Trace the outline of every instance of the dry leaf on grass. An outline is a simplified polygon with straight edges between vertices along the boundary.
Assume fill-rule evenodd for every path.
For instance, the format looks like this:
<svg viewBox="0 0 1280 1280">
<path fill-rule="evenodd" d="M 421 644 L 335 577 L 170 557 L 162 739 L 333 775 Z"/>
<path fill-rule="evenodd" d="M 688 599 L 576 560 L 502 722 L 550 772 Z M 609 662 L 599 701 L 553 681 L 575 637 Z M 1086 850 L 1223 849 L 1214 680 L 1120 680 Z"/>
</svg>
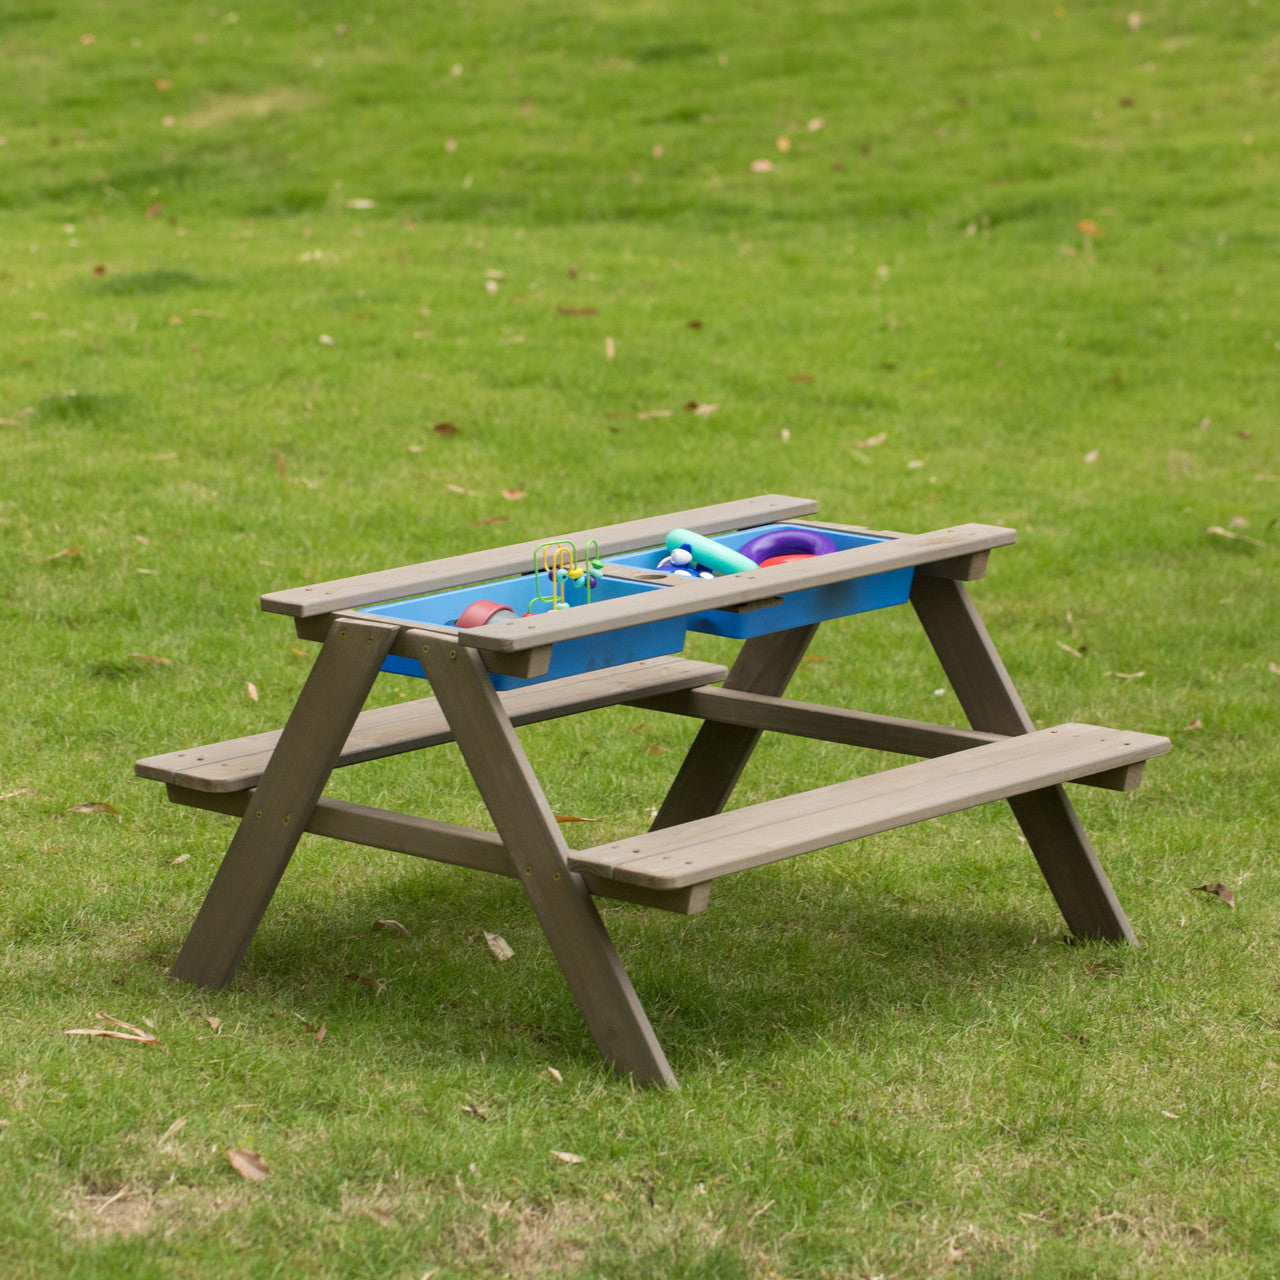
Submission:
<svg viewBox="0 0 1280 1280">
<path fill-rule="evenodd" d="M 601 819 L 587 818 L 557 813 L 553 815 L 555 819 L 558 823 L 590 823 L 599 822 Z"/>
<path fill-rule="evenodd" d="M 268 1175 L 268 1167 L 264 1159 L 257 1153 L 241 1148 L 229 1148 L 226 1152 L 227 1157 L 233 1168 L 247 1180 L 256 1181 L 263 1181 Z"/>
<path fill-rule="evenodd" d="M 862 440 L 856 441 L 854 447 L 859 449 L 874 448 L 884 443 L 888 437 L 887 432 L 881 432 Z"/>
<path fill-rule="evenodd" d="M 326 1024 L 322 1022 L 315 1031 L 315 1043 L 318 1045 L 322 1043 L 326 1036 L 327 1032 Z"/>
<path fill-rule="evenodd" d="M 504 963 L 513 957 L 515 953 L 513 948 L 501 935 L 485 931 L 484 938 L 491 952 L 499 961 Z"/>
<path fill-rule="evenodd" d="M 385 993 L 387 989 L 386 985 L 372 976 L 353 973 L 348 973 L 344 976 L 350 981 L 356 982 L 363 987 L 372 990 L 377 994 Z"/>
<path fill-rule="evenodd" d="M 1113 670 L 1109 670 L 1104 673 L 1106 676 L 1125 680 L 1143 678 L 1146 674 L 1145 670 L 1129 673 Z"/>
<path fill-rule="evenodd" d="M 1188 724 L 1183 727 L 1183 732 L 1197 731 L 1203 728 L 1203 721 L 1198 717 L 1194 717 Z"/>
<path fill-rule="evenodd" d="M 1235 904 L 1234 895 L 1230 888 L 1221 883 L 1207 883 L 1195 887 L 1193 891 L 1204 892 L 1218 897 L 1230 907 L 1234 908 Z"/>
<path fill-rule="evenodd" d="M 250 681 L 246 681 L 246 691 L 248 696 L 251 701 L 255 702 L 259 701 L 259 695 L 256 685 Z"/>
<path fill-rule="evenodd" d="M 137 652 L 132 652 L 129 656 L 137 661 L 154 665 L 169 666 L 173 666 L 173 660 L 165 657 Z"/>
<path fill-rule="evenodd" d="M 123 820 L 119 810 L 107 802 L 82 802 L 71 807 L 67 812 L 72 813 L 98 813 L 116 815 L 118 820 Z"/>
<path fill-rule="evenodd" d="M 598 314 L 598 308 L 590 307 L 569 307 L 557 306 L 556 310 L 558 314 L 565 316 L 592 316 Z"/>
<path fill-rule="evenodd" d="M 65 548 L 49 556 L 48 560 L 55 560 L 63 558 L 70 558 L 79 555 L 84 549 L 83 545 L 76 546 Z"/>
<path fill-rule="evenodd" d="M 1077 658 L 1084 658 L 1084 650 L 1076 648 L 1060 640 L 1055 642 L 1059 648 Z"/>
<path fill-rule="evenodd" d="M 507 500 L 512 501 L 520 500 L 527 496 L 526 491 L 515 489 L 505 488 L 500 491 L 502 497 Z"/>
<path fill-rule="evenodd" d="M 788 381 L 800 383 L 811 383 L 813 380 L 813 375 L 805 373 L 788 375 Z"/>
<path fill-rule="evenodd" d="M 663 418 L 672 416 L 673 411 L 669 409 L 657 409 L 653 410 L 637 412 L 636 417 L 640 420 L 645 420 L 657 418 Z"/>
<path fill-rule="evenodd" d="M 1262 548 L 1266 548 L 1270 545 L 1262 540 L 1227 529 L 1220 526 L 1214 525 L 1206 528 L 1205 533 L 1231 540 L 1241 541 Z"/>
<path fill-rule="evenodd" d="M 616 345 L 613 337 L 607 336 L 605 339 L 605 359 L 611 361 L 616 357 Z"/>
<path fill-rule="evenodd" d="M 776 167 L 772 161 L 767 159 L 758 159 L 751 162 L 749 166 L 749 171 L 753 173 L 760 174 L 773 172 Z"/>
<path fill-rule="evenodd" d="M 1086 464 L 1091 464 L 1097 462 L 1100 456 L 1100 450 L 1096 449 L 1092 449 L 1084 455 L 1083 460 Z"/>
<path fill-rule="evenodd" d="M 1077 226 L 1078 230 L 1090 237 L 1101 237 L 1104 233 L 1102 228 L 1095 221 L 1088 219 L 1078 221 Z"/>
<path fill-rule="evenodd" d="M 580 1164 L 584 1162 L 584 1157 L 570 1152 L 552 1149 L 550 1154 L 557 1159 L 567 1164 Z"/>
<path fill-rule="evenodd" d="M 548 1066 L 545 1071 L 551 1079 L 558 1084 L 563 1082 L 563 1077 L 561 1072 L 554 1067 Z"/>
<path fill-rule="evenodd" d="M 451 436 L 459 433 L 459 429 L 453 422 L 443 421 L 433 425 L 432 429 L 433 433 L 444 436 Z"/>
<path fill-rule="evenodd" d="M 206 1015 L 205 1021 L 215 1033 L 219 1032 L 221 1024 L 221 1020 L 217 1016 Z"/>
<path fill-rule="evenodd" d="M 463 1112 L 468 1115 L 483 1122 L 487 1120 L 487 1114 L 480 1108 L 474 1104 L 468 1103 L 462 1105 Z"/>
<path fill-rule="evenodd" d="M 187 1124 L 187 1117 L 181 1115 L 168 1127 L 158 1141 L 158 1144 L 162 1145 L 179 1132 Z"/>
<path fill-rule="evenodd" d="M 64 1031 L 65 1035 L 80 1035 L 118 1039 L 145 1044 L 159 1044 L 158 1038 L 141 1028 L 102 1013 L 96 1013 L 95 1018 L 112 1024 L 116 1027 L 123 1028 L 123 1031 L 104 1028 L 76 1029 Z"/>
<path fill-rule="evenodd" d="M 472 522 L 479 525 L 495 525 L 508 522 L 510 518 L 506 516 L 489 516 L 491 517 L 479 518 Z"/>
<path fill-rule="evenodd" d="M 1268 661 L 1268 671 L 1273 674 L 1280 675 L 1280 665 L 1273 661 Z"/>
<path fill-rule="evenodd" d="M 169 865 L 179 865 L 189 860 L 190 856 L 189 854 L 183 854 L 169 861 Z"/>
<path fill-rule="evenodd" d="M 372 927 L 373 931 L 380 931 L 385 930 L 393 932 L 397 932 L 405 936 L 409 936 L 409 931 L 403 924 L 391 919 L 376 919 L 373 923 Z"/>
</svg>

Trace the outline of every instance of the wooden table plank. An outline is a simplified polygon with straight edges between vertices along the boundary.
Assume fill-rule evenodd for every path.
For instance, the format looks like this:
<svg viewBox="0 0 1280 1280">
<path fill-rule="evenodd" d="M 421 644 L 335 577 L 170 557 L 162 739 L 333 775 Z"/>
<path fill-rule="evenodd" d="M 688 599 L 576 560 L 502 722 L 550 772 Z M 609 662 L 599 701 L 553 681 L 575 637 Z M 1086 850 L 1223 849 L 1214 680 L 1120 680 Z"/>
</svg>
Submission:
<svg viewBox="0 0 1280 1280">
<path fill-rule="evenodd" d="M 459 631 L 457 643 L 484 650 L 515 651 L 655 621 L 847 581 L 1012 544 L 1016 538 L 1015 530 L 981 524 L 967 524 L 769 567 L 722 576 L 712 581 L 678 578 L 671 585 L 646 594 L 592 603 L 586 607 L 563 609 Z"/>
<path fill-rule="evenodd" d="M 710 535 L 810 514 L 818 508 L 812 499 L 766 494 L 747 499 L 713 505 L 471 553 L 266 594 L 261 597 L 262 610 L 297 617 L 305 617 L 443 590 L 533 570 L 536 550 L 546 542 L 567 541 L 582 551 L 593 538 L 604 555 L 618 555 L 660 544 L 670 529 L 682 527 Z"/>
</svg>

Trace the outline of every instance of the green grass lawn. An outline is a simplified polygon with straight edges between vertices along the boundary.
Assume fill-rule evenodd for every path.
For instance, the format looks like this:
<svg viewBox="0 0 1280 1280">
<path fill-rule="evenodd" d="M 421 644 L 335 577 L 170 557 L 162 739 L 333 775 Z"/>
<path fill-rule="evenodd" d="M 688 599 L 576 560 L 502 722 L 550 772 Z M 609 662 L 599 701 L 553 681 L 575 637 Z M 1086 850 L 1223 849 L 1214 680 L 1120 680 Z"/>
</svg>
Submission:
<svg viewBox="0 0 1280 1280">
<path fill-rule="evenodd" d="M 266 6 L 7 0 L 0 8 L 0 656 L 7 704 L 0 732 L 0 1272 L 6 1277 L 774 1277 L 1264 1277 L 1280 1272 L 1280 908 L 1277 904 L 1280 395 L 1280 44 L 1271 3 L 1047 4 L 840 0 L 773 5 L 581 2 Z M 130 772 L 135 757 L 278 727 L 292 705 L 312 652 L 256 603 L 261 592 L 763 492 L 814 496 L 825 519 L 914 531 L 974 520 L 1018 528 L 974 594 L 1037 724 L 1081 720 L 1170 735 L 1175 749 L 1130 796 L 1079 788 L 1074 797 L 1142 945 L 1063 945 L 1063 923 L 1005 807 L 992 806 L 722 881 L 706 914 L 685 919 L 603 901 L 602 909 L 683 1088 L 640 1092 L 605 1071 L 516 885 L 306 838 L 232 989 L 212 994 L 165 976 L 233 829 L 228 820 L 175 807 Z M 689 722 L 623 709 L 521 731 L 557 811 L 599 819 L 565 829 L 581 845 L 643 828 L 690 736 Z M 827 624 L 792 687 L 796 697 L 960 723 L 960 710 L 907 609 Z M 471 824 L 485 821 L 452 747 L 340 775 L 331 794 Z M 736 797 L 746 803 L 877 767 L 838 748 L 765 739 Z M 154 1029 L 159 1046 L 65 1036 L 102 1013 Z M 234 1146 L 259 1152 L 271 1174 L 249 1183 L 226 1160 Z M 387 678 L 375 699 L 421 696 L 420 683 Z M 719 661 L 733 648 L 703 637 L 686 652 Z M 483 932 L 506 936 L 516 957 L 499 965 Z M 1235 908 L 1195 886 L 1228 885 Z"/>
</svg>

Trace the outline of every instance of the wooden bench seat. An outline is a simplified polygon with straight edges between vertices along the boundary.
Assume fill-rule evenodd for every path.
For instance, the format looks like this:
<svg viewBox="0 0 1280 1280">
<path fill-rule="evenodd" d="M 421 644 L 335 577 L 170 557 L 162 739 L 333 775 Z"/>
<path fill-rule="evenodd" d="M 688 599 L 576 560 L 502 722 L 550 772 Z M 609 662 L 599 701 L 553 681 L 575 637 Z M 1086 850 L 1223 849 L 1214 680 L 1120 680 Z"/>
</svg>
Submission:
<svg viewBox="0 0 1280 1280">
<path fill-rule="evenodd" d="M 654 890 L 671 890 L 701 884 L 732 873 L 956 811 L 1124 767 L 1170 751 L 1168 738 L 1081 724 L 1064 724 L 821 788 L 715 815 L 571 854 L 570 867 L 585 875 Z"/>
<path fill-rule="evenodd" d="M 513 725 L 529 724 L 624 702 L 633 697 L 662 694 L 724 680 L 727 668 L 716 664 L 666 656 L 500 692 L 498 696 Z M 146 758 L 135 762 L 135 775 L 199 792 L 214 793 L 240 792 L 257 787 L 282 733 L 278 730 Z M 337 763 L 338 767 L 369 761 L 452 741 L 454 736 L 434 697 L 362 711 L 347 739 Z"/>
</svg>

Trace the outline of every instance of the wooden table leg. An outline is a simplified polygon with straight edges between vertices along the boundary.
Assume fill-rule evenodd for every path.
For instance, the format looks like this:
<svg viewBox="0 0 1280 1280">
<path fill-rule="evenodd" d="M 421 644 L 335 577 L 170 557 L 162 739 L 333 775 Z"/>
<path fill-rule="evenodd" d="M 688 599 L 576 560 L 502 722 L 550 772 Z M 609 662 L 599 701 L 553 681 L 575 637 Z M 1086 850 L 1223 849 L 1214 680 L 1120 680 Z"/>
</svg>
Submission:
<svg viewBox="0 0 1280 1280">
<path fill-rule="evenodd" d="M 1033 731 L 1033 724 L 962 581 L 915 574 L 910 600 L 973 728 L 1012 736 Z M 1072 933 L 1079 937 L 1136 943 L 1133 931 L 1062 785 L 1008 799 L 1013 812 Z"/>
<path fill-rule="evenodd" d="M 701 726 L 653 822 L 652 829 L 666 828 L 723 811 L 760 737 L 761 730 L 709 721 Z M 819 627 L 817 623 L 747 639 L 723 684 L 723 688 L 781 697 Z"/>
<path fill-rule="evenodd" d="M 170 972 L 173 976 L 205 987 L 224 987 L 231 982 L 293 853 L 308 824 L 347 737 L 399 628 L 385 624 L 339 620 L 333 623 L 278 742 L 251 804 L 243 817 L 186 940 Z"/>
<path fill-rule="evenodd" d="M 577 1004 L 603 1058 L 620 1074 L 629 1074 L 639 1083 L 676 1087 L 675 1077 L 582 878 L 568 868 L 568 849 L 531 766 L 498 699 L 477 650 L 421 636 L 425 673 L 498 831 Z"/>
</svg>

